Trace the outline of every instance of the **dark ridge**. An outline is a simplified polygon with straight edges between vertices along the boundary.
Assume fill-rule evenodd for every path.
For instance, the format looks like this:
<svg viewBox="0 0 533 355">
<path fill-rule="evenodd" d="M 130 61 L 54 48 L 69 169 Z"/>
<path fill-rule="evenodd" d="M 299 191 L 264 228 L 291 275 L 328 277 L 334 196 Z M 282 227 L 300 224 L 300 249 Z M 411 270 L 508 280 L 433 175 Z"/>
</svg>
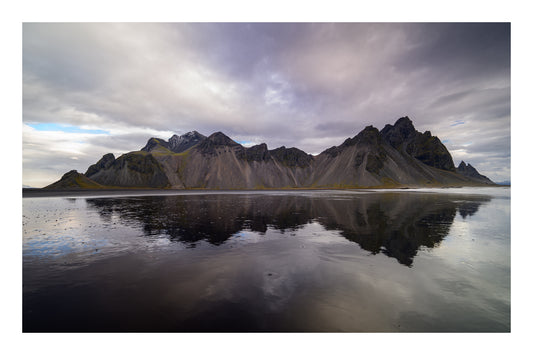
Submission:
<svg viewBox="0 0 533 355">
<path fill-rule="evenodd" d="M 216 132 L 209 136 L 206 140 L 202 142 L 202 146 L 238 146 L 239 144 L 234 141 L 222 132 Z"/>
<path fill-rule="evenodd" d="M 139 187 L 166 188 L 170 184 L 168 178 L 159 162 L 151 154 L 142 152 L 131 152 L 121 156 L 112 162 L 106 169 L 100 170 L 90 177 L 91 179 L 101 185 L 119 187 Z"/>
<path fill-rule="evenodd" d="M 157 146 L 161 146 L 165 148 L 169 149 L 169 143 L 162 139 L 158 138 L 153 138 L 153 137 L 149 139 L 147 143 L 141 150 L 141 151 L 150 152 L 156 148 Z"/>
<path fill-rule="evenodd" d="M 358 134 L 352 139 L 355 143 L 371 145 L 376 145 L 381 144 L 382 140 L 382 137 L 378 129 L 370 125 L 366 127 Z"/>
<path fill-rule="evenodd" d="M 423 163 L 440 169 L 451 171 L 455 171 L 455 167 L 451 156 L 446 147 L 442 143 L 438 137 L 424 134 L 417 132 L 417 133 L 414 139 L 406 145 L 406 152 Z"/>
<path fill-rule="evenodd" d="M 270 151 L 269 151 L 272 156 L 279 162 L 286 166 L 291 167 L 298 167 L 303 168 L 308 167 L 311 163 L 313 159 L 312 155 L 308 154 L 301 150 L 293 147 L 291 148 L 287 148 L 283 146 Z"/>
<path fill-rule="evenodd" d="M 161 168 L 160 165 L 154 157 L 150 154 L 138 154 L 134 152 L 132 153 L 128 153 L 121 156 L 116 160 L 114 165 L 118 168 L 123 169 L 127 164 L 127 168 L 140 173 L 153 173 L 159 168 Z"/>
<path fill-rule="evenodd" d="M 488 184 L 495 184 L 489 178 L 485 176 L 480 174 L 471 164 L 467 164 L 463 161 L 461 161 L 461 162 L 458 167 L 457 166 L 456 172 L 468 178 L 476 180 L 476 181 Z"/>
<path fill-rule="evenodd" d="M 261 144 L 253 146 L 249 148 L 246 148 L 240 151 L 237 158 L 243 159 L 249 161 L 266 161 L 272 157 L 265 143 L 261 143 Z"/>
<path fill-rule="evenodd" d="M 196 131 L 192 131 L 184 134 L 180 136 L 174 135 L 169 139 L 168 144 L 168 148 L 175 153 L 179 153 L 183 152 L 200 143 L 208 137 L 201 134 Z"/>
<path fill-rule="evenodd" d="M 390 145 L 397 149 L 398 149 L 405 140 L 415 135 L 417 132 L 412 122 L 409 117 L 405 116 L 405 117 L 400 118 L 395 122 L 394 126 L 388 124 L 381 130 L 381 134 Z"/>
<path fill-rule="evenodd" d="M 367 153 L 363 150 L 358 151 L 354 160 L 354 167 L 357 168 L 363 163 L 365 156 L 367 161 L 365 169 L 372 173 L 378 174 L 383 167 L 387 156 L 384 150 L 383 145 L 384 142 L 379 130 L 372 126 L 368 126 L 352 139 L 354 140 L 358 146 L 366 146 L 372 148 Z"/>
<path fill-rule="evenodd" d="M 116 159 L 113 167 L 118 170 L 127 168 L 132 171 L 136 172 L 145 177 L 148 183 L 147 185 L 153 187 L 159 187 L 163 188 L 169 186 L 169 181 L 163 169 L 157 160 L 150 154 L 127 153 Z M 136 184 L 132 184 L 132 186 L 137 186 Z"/>
<path fill-rule="evenodd" d="M 411 120 L 406 116 L 397 120 L 394 126 L 386 125 L 380 132 L 384 140 L 388 142 L 393 147 L 399 151 L 407 154 L 417 159 L 425 164 L 442 170 L 455 171 L 455 167 L 451 155 L 438 137 L 432 136 L 430 130 L 422 133 L 415 129 Z"/>
<path fill-rule="evenodd" d="M 104 170 L 108 168 L 112 165 L 115 160 L 115 156 L 111 153 L 107 153 L 95 164 L 91 165 L 87 170 L 85 174 L 88 178 L 89 177 L 101 170 Z"/>
<path fill-rule="evenodd" d="M 211 142 L 216 145 L 229 146 L 235 146 L 240 145 L 234 141 L 222 132 L 215 132 L 207 138 L 207 141 Z"/>
<path fill-rule="evenodd" d="M 344 148 L 352 146 L 356 144 L 369 145 L 375 146 L 381 144 L 383 140 L 381 135 L 379 131 L 371 125 L 366 127 L 360 132 L 352 138 L 348 138 L 339 146 L 334 146 L 327 149 L 320 154 L 326 154 L 332 157 L 336 157 Z"/>
<path fill-rule="evenodd" d="M 336 157 L 341 151 L 341 149 L 337 146 L 333 146 L 323 151 L 321 154 L 326 154 L 332 157 Z"/>
<path fill-rule="evenodd" d="M 221 132 L 216 132 L 211 135 L 207 138 L 198 144 L 195 148 L 205 155 L 214 155 L 216 152 L 216 148 L 225 147 L 233 147 L 231 148 L 238 147 L 245 149 L 241 145 L 237 143 L 223 133 Z"/>
<path fill-rule="evenodd" d="M 364 144 L 368 144 L 375 145 L 381 142 L 381 138 L 379 130 L 371 125 L 365 127 L 362 131 L 358 133 L 355 137 L 346 139 L 340 146 L 341 148 L 346 147 L 352 146 L 359 143 Z"/>
</svg>

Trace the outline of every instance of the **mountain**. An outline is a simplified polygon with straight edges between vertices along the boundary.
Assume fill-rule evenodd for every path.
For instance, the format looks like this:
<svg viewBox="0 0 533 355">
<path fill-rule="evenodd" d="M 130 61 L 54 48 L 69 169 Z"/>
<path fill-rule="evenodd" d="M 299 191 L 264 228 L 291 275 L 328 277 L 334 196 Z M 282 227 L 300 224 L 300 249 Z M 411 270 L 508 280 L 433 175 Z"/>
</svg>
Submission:
<svg viewBox="0 0 533 355">
<path fill-rule="evenodd" d="M 456 168 L 457 173 L 458 173 L 472 180 L 477 181 L 481 183 L 488 184 L 493 184 L 493 183 L 490 179 L 485 176 L 480 174 L 472 165 L 468 164 L 468 165 L 463 161 L 461 161 L 460 165 Z"/>
<path fill-rule="evenodd" d="M 88 178 L 83 174 L 78 173 L 76 170 L 71 170 L 63 175 L 61 179 L 56 182 L 45 187 L 47 189 L 84 189 L 103 188 L 105 187 Z"/>
<path fill-rule="evenodd" d="M 157 138 L 150 138 L 145 146 L 140 151 L 152 152 L 156 152 L 165 153 L 169 151 L 176 153 L 180 153 L 203 141 L 207 138 L 196 131 L 192 131 L 180 136 L 174 135 L 167 141 Z"/>
<path fill-rule="evenodd" d="M 184 151 L 201 142 L 207 138 L 201 134 L 196 131 L 192 131 L 185 134 L 181 136 L 173 135 L 169 140 L 169 149 L 176 153 L 180 153 Z"/>
<path fill-rule="evenodd" d="M 388 124 L 381 131 L 370 125 L 355 136 L 347 139 L 341 145 L 330 147 L 315 157 L 297 148 L 279 147 L 270 151 L 265 143 L 246 148 L 221 132 L 214 133 L 207 137 L 195 131 L 180 136 L 174 135 L 167 141 L 159 138 L 151 138 L 141 150 L 128 153 L 116 158 L 110 153 L 103 156 L 97 163 L 90 166 L 85 174 L 76 173 L 78 181 L 83 179 L 85 187 L 91 182 L 96 186 L 119 187 L 144 187 L 181 189 L 196 188 L 219 189 L 308 188 L 417 187 L 495 185 L 488 178 L 478 173 L 476 169 L 462 162 L 457 169 L 449 152 L 442 142 L 428 131 L 422 133 L 416 130 L 409 117 L 402 117 L 392 125 Z M 67 174 L 54 186 L 72 186 L 68 181 L 62 181 Z"/>
<path fill-rule="evenodd" d="M 309 160 L 313 157 L 292 147 L 289 151 L 283 147 L 272 151 L 268 149 L 266 143 L 247 148 L 239 144 L 221 132 L 216 132 L 189 149 L 182 153 L 157 157 L 168 176 L 172 176 L 170 184 L 171 188 L 194 188 L 227 189 L 277 187 L 300 187 L 305 169 L 310 169 L 310 165 L 304 166 L 302 155 Z"/>
<path fill-rule="evenodd" d="M 433 137 L 429 132 L 421 133 L 415 130 L 409 117 L 402 117 L 393 125 L 387 125 L 381 132 L 370 125 L 353 138 L 348 138 L 344 143 L 337 147 L 331 147 L 316 157 L 314 169 L 313 184 L 318 187 L 336 186 L 341 187 L 381 187 L 466 185 L 474 183 L 467 178 L 456 174 L 451 155 L 437 137 Z"/>
<path fill-rule="evenodd" d="M 123 155 L 116 159 L 113 154 L 109 153 L 105 155 L 95 164 L 90 166 L 85 174 L 86 177 L 101 185 L 119 187 L 145 187 L 164 188 L 169 186 L 169 180 L 161 165 L 153 154 L 143 151 L 131 152 Z"/>
<path fill-rule="evenodd" d="M 425 164 L 442 170 L 455 171 L 453 160 L 447 149 L 436 136 L 432 136 L 429 130 L 423 133 L 416 131 L 411 120 L 407 117 L 401 117 L 393 126 L 389 124 L 382 129 L 381 134 L 390 145 L 402 153 L 415 158 Z"/>
</svg>

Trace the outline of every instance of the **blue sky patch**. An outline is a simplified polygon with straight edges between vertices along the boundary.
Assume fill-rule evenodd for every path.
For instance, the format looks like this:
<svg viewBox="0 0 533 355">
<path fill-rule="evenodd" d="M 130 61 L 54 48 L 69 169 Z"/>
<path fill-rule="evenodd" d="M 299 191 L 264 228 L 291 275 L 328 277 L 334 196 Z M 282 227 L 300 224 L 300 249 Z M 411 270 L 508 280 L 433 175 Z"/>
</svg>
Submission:
<svg viewBox="0 0 533 355">
<path fill-rule="evenodd" d="M 101 130 L 85 129 L 75 126 L 62 124 L 50 123 L 38 123 L 36 124 L 26 124 L 29 126 L 39 131 L 59 131 L 67 133 L 76 133 L 97 134 L 109 134 L 108 131 Z"/>
<path fill-rule="evenodd" d="M 253 143 L 254 142 L 246 141 L 235 141 L 238 143 L 242 145 L 248 145 Z"/>
<path fill-rule="evenodd" d="M 457 121 L 453 121 L 455 122 L 450 125 L 453 127 L 459 125 L 465 124 L 465 121 L 459 120 L 455 120 Z"/>
</svg>

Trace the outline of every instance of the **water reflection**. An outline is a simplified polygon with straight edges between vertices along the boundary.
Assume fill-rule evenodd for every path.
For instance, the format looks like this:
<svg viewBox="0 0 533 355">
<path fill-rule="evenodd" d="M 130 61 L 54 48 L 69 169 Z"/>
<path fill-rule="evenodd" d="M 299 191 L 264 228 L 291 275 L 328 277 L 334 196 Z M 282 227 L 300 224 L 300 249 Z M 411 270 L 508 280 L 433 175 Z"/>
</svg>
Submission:
<svg viewBox="0 0 533 355">
<path fill-rule="evenodd" d="M 379 193 L 324 198 L 289 195 L 194 195 L 116 198 L 87 198 L 88 207 L 97 211 L 105 222 L 117 216 L 124 224 L 141 226 L 146 236 L 166 234 L 170 240 L 184 243 L 192 247 L 202 239 L 214 245 L 221 245 L 237 233 L 244 231 L 264 233 L 270 228 L 283 232 L 297 230 L 312 222 L 319 222 L 326 230 L 337 230 L 345 238 L 356 243 L 362 248 L 373 254 L 382 253 L 397 260 L 403 265 L 411 266 L 418 250 L 423 247 L 435 248 L 447 235 L 458 212 L 463 219 L 476 213 L 481 205 L 491 200 L 490 196 L 472 195 L 449 196 L 444 194 L 422 193 Z"/>
<path fill-rule="evenodd" d="M 493 195 L 408 192 L 355 193 L 347 191 L 314 191 L 300 193 L 282 192 L 120 197 L 63 199 L 59 198 L 25 199 L 23 214 L 24 241 L 23 258 L 23 331 L 357 331 L 510 331 L 510 199 Z"/>
</svg>

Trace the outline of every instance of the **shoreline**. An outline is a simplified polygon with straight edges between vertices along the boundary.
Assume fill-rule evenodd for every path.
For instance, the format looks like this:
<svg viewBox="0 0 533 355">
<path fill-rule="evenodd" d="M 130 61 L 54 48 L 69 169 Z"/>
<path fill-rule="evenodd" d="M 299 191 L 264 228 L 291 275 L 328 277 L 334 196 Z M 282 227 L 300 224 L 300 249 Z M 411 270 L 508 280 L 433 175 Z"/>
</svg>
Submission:
<svg viewBox="0 0 533 355">
<path fill-rule="evenodd" d="M 98 189 L 56 189 L 34 188 L 22 188 L 22 198 L 43 197 L 58 197 L 81 196 L 93 196 L 146 195 L 152 194 L 161 195 L 184 194 L 211 193 L 239 193 L 262 192 L 317 191 L 364 191 L 368 192 L 374 190 L 382 191 L 393 190 L 401 190 L 436 189 L 484 188 L 501 188 L 510 187 L 510 185 L 488 185 L 484 186 L 433 186 L 389 187 L 376 187 L 344 188 L 329 187 L 319 188 L 278 188 L 246 189 L 170 189 L 148 188 L 120 188 Z"/>
</svg>

